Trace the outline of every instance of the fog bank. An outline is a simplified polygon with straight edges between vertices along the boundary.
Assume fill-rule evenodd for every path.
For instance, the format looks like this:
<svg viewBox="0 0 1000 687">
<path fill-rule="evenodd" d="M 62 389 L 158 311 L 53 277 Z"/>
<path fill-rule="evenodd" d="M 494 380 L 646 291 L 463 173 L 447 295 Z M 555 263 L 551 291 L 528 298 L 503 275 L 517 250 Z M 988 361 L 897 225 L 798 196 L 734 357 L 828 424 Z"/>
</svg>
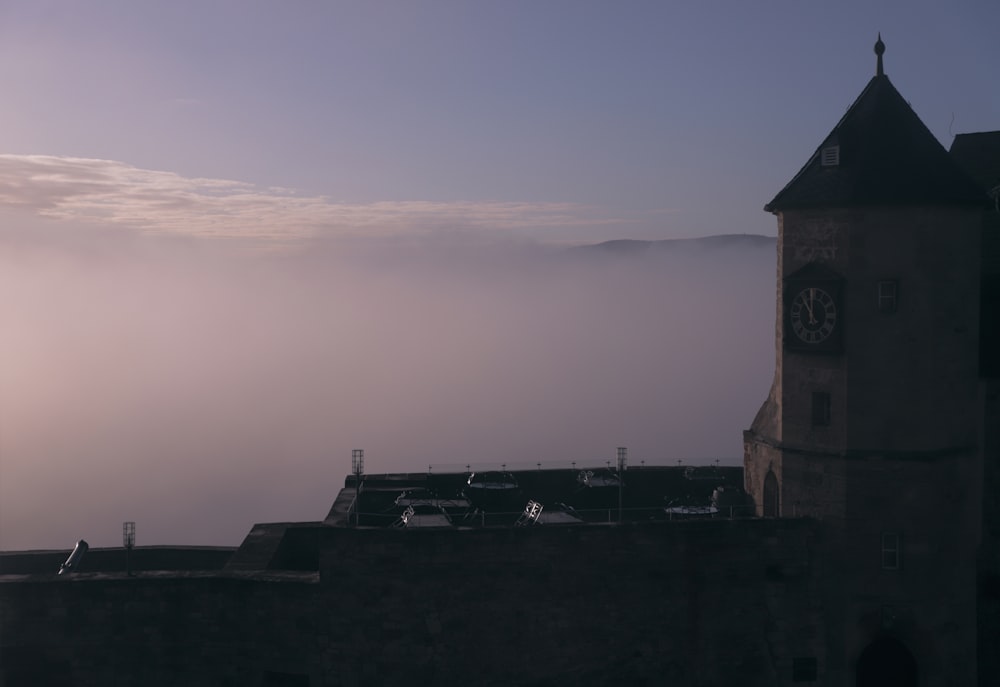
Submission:
<svg viewBox="0 0 1000 687">
<path fill-rule="evenodd" d="M 443 470 L 449 467 L 601 464 L 627 445 L 633 464 L 740 463 L 742 435 L 768 390 L 773 372 L 774 241 L 635 251 L 560 248 L 455 235 L 403 240 L 334 242 L 275 248 L 39 224 L 5 232 L 0 261 L 0 360 L 0 550 L 67 547 L 83 536 L 94 546 L 119 545 L 122 520 L 136 520 L 138 544 L 238 544 L 254 522 L 322 519 L 350 469 L 351 448 L 365 448 L 368 472 Z"/>
</svg>

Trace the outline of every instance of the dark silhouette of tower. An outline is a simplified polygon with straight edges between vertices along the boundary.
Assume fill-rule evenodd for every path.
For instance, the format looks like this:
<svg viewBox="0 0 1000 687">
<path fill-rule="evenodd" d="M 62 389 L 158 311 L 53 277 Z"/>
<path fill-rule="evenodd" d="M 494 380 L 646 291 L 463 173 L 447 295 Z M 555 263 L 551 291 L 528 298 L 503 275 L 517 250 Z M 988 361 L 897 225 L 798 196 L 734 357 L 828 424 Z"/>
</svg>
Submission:
<svg viewBox="0 0 1000 687">
<path fill-rule="evenodd" d="M 794 178 L 764 207 L 778 218 L 776 330 L 776 371 L 771 391 L 744 437 L 745 484 L 761 517 L 815 517 L 823 522 L 828 544 L 824 563 L 830 573 L 825 605 L 832 617 L 825 670 L 829 684 L 976 684 L 976 559 L 982 521 L 983 401 L 978 359 L 980 316 L 980 264 L 985 194 L 932 135 L 888 79 L 883 68 L 884 42 L 878 37 L 876 75 Z"/>
</svg>

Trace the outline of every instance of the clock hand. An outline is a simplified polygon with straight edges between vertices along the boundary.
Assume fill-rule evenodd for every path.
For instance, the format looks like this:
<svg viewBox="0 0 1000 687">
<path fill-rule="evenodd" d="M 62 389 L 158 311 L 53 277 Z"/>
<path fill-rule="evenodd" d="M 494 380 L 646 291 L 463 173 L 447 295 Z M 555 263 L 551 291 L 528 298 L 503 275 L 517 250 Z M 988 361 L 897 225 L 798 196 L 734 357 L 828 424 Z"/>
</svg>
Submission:
<svg viewBox="0 0 1000 687">
<path fill-rule="evenodd" d="M 812 298 L 807 300 L 803 295 L 802 302 L 804 306 L 807 311 L 809 319 L 808 320 L 809 324 L 815 324 L 816 322 L 813 312 L 813 307 Z M 812 292 L 812 289 L 810 289 L 810 296 Z"/>
</svg>

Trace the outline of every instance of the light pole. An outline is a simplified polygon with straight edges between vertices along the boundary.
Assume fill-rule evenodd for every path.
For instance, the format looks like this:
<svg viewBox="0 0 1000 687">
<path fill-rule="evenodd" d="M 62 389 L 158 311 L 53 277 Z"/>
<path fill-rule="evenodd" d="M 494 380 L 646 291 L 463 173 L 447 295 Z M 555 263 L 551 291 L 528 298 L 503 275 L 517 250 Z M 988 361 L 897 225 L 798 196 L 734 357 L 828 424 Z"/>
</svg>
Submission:
<svg viewBox="0 0 1000 687">
<path fill-rule="evenodd" d="M 131 552 L 135 544 L 135 521 L 125 521 L 123 524 L 123 544 L 126 554 L 126 571 L 128 576 L 132 576 L 130 561 Z"/>
<path fill-rule="evenodd" d="M 618 447 L 617 452 L 617 461 L 619 485 L 619 524 L 623 523 L 623 500 L 624 472 L 627 467 L 627 447 Z"/>
<path fill-rule="evenodd" d="M 355 477 L 355 486 L 356 490 L 355 505 L 355 525 L 356 527 L 360 524 L 361 490 L 361 479 L 364 473 L 364 449 L 354 449 L 352 452 L 352 471 Z"/>
</svg>

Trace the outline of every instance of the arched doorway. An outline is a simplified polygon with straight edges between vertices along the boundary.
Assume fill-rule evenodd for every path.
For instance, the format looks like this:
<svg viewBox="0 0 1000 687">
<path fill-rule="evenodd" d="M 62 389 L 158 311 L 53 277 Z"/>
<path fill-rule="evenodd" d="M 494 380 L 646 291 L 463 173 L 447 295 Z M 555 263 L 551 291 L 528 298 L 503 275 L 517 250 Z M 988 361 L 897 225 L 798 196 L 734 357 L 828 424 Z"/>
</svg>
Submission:
<svg viewBox="0 0 1000 687">
<path fill-rule="evenodd" d="M 779 512 L 778 483 L 774 472 L 769 470 L 764 480 L 763 491 L 763 517 L 779 517 Z"/>
<path fill-rule="evenodd" d="M 856 678 L 856 687 L 917 687 L 918 683 L 917 663 L 910 651 L 899 641 L 891 637 L 882 637 L 869 645 L 862 653 L 857 663 Z"/>
</svg>

